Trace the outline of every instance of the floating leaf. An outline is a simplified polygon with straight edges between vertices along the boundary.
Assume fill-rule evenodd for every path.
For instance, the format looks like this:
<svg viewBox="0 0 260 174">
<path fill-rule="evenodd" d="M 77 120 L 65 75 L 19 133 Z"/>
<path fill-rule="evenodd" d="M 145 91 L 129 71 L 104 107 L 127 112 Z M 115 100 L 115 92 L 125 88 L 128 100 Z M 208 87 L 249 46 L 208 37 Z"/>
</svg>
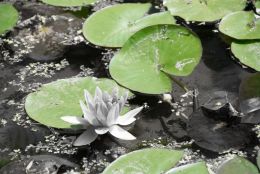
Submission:
<svg viewBox="0 0 260 174">
<path fill-rule="evenodd" d="M 43 0 L 41 1 L 47 4 L 55 6 L 68 7 L 83 6 L 91 4 L 97 1 L 98 0 Z"/>
<path fill-rule="evenodd" d="M 207 167 L 205 163 L 206 162 L 197 162 L 199 163 L 190 164 L 182 166 L 175 168 L 172 169 L 165 173 L 166 174 L 209 174 Z"/>
<path fill-rule="evenodd" d="M 248 41 L 236 41 L 231 44 L 231 50 L 235 57 L 239 59 L 240 62 L 256 70 L 256 71 L 260 71 L 260 58 L 259 60 L 260 52 L 260 40 L 252 40 Z M 260 34 L 260 31 L 259 32 Z"/>
<path fill-rule="evenodd" d="M 219 26 L 219 30 L 224 34 L 236 39 L 260 39 L 260 19 L 257 20 L 253 11 L 245 12 L 247 11 L 239 11 L 230 14 L 224 17 L 221 21 Z"/>
<path fill-rule="evenodd" d="M 227 150 L 231 148 L 236 149 L 240 149 L 250 144 L 255 140 L 255 135 L 251 132 L 252 126 L 245 124 L 239 124 L 239 117 L 231 116 L 230 111 L 229 105 L 225 105 L 225 106 L 221 108 L 217 111 L 213 110 L 214 111 L 202 107 L 193 113 L 188 123 L 188 135 L 193 139 L 194 139 L 196 144 L 201 147 L 208 150 L 215 152 L 222 152 Z"/>
<path fill-rule="evenodd" d="M 181 160 L 183 153 L 182 151 L 170 150 L 166 149 L 148 148 L 150 149 L 145 149 L 132 152 L 122 156 L 108 166 L 102 174 L 112 174 L 116 173 L 129 174 L 139 173 L 146 174 L 156 174 L 163 173 L 168 170 L 175 165 L 176 165 L 179 160 Z"/>
<path fill-rule="evenodd" d="M 175 22 L 173 18 L 169 12 L 165 12 L 157 13 L 151 15 L 145 16 L 152 5 L 148 3 L 143 4 L 137 3 L 127 3 L 125 4 L 119 4 L 104 8 L 96 12 L 88 18 L 84 24 L 83 29 L 83 33 L 86 39 L 90 42 L 96 45 L 107 47 L 122 47 L 125 42 L 129 39 L 129 37 L 139 30 L 146 27 L 157 24 L 174 24 Z"/>
<path fill-rule="evenodd" d="M 171 13 L 172 15 L 181 17 L 182 18 L 187 21 L 209 22 L 213 22 L 220 19 L 226 15 L 232 12 L 242 10 L 245 8 L 246 4 L 246 0 L 227 0 L 229 1 L 221 0 L 164 0 L 164 6 L 166 6 Z"/>
<path fill-rule="evenodd" d="M 256 159 L 258 168 L 260 169 L 260 150 L 258 150 L 257 157 Z"/>
<path fill-rule="evenodd" d="M 25 104 L 25 108 L 28 115 L 33 119 L 45 125 L 57 128 L 70 128 L 72 125 L 60 119 L 63 116 L 82 116 L 82 109 L 81 111 L 79 100 L 84 101 L 84 89 L 87 89 L 93 95 L 96 88 L 98 86 L 103 90 L 111 92 L 114 88 L 118 87 L 121 93 L 128 91 L 126 89 L 120 88 L 114 81 L 107 79 L 98 79 L 88 77 L 84 78 L 78 78 L 64 79 L 60 80 L 47 84 L 43 85 L 37 92 L 32 93 L 27 96 Z"/>
<path fill-rule="evenodd" d="M 112 59 L 109 66 L 109 70 L 112 77 L 120 84 L 132 90 L 144 93 L 153 94 L 159 94 L 172 91 L 172 82 L 169 75 L 185 76 L 191 73 L 200 60 L 202 52 L 201 43 L 198 37 L 192 32 L 184 27 L 173 25 L 157 25 L 155 26 L 151 26 L 141 30 L 136 33 L 125 43 L 123 47 Z"/>
<path fill-rule="evenodd" d="M 217 172 L 217 174 L 257 174 L 259 173 L 257 167 L 253 164 L 244 158 L 236 156 L 232 159 L 225 162 L 221 165 Z"/>
<path fill-rule="evenodd" d="M 251 74 L 247 77 L 243 79 L 240 85 L 239 92 L 239 98 L 241 111 L 247 115 L 242 118 L 242 122 L 247 123 L 252 123 L 256 124 L 260 123 L 260 73 L 253 73 L 255 74 Z"/>
<path fill-rule="evenodd" d="M 7 31 L 12 29 L 16 24 L 18 20 L 19 15 L 18 14 L 17 10 L 10 4 L 0 4 L 0 35 L 6 32 Z"/>
</svg>

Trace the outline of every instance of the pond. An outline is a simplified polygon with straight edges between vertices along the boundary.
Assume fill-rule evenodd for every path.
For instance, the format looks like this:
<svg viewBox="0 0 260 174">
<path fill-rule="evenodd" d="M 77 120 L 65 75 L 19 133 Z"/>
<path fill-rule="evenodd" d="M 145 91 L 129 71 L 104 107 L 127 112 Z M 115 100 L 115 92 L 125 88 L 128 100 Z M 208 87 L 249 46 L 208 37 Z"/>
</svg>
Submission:
<svg viewBox="0 0 260 174">
<path fill-rule="evenodd" d="M 88 173 L 157 174 L 163 173 L 172 174 L 255 174 L 259 173 L 260 161 L 259 139 L 260 135 L 260 18 L 260 1 L 232 0 L 228 1 L 214 0 L 73 0 L 25 0 L 5 0 L 0 3 L 0 173 L 6 174 L 19 173 L 59 174 L 63 173 L 72 174 Z"/>
</svg>

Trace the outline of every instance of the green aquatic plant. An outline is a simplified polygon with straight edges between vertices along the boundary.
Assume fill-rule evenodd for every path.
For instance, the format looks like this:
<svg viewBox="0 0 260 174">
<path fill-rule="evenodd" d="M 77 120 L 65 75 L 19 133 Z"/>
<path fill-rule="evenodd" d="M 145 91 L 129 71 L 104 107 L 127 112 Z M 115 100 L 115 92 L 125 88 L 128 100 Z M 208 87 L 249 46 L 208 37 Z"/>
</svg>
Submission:
<svg viewBox="0 0 260 174">
<path fill-rule="evenodd" d="M 239 11 L 230 14 L 224 17 L 221 21 L 219 25 L 219 30 L 224 34 L 233 38 L 241 40 L 260 39 L 260 19 L 256 19 L 255 14 L 253 11 Z"/>
<path fill-rule="evenodd" d="M 202 54 L 202 48 L 200 40 L 193 32 L 186 28 L 175 25 L 155 25 L 142 29 L 129 38 L 121 50 L 117 53 L 115 55 L 110 62 L 109 67 L 109 71 L 113 79 L 123 86 L 135 91 L 148 94 L 161 94 L 172 91 L 172 82 L 173 76 L 186 76 L 190 74 L 199 62 Z"/>
<path fill-rule="evenodd" d="M 218 169 L 216 174 L 258 174 L 259 172 L 257 167 L 249 161 L 242 157 L 236 156 L 235 157 L 224 162 Z"/>
<path fill-rule="evenodd" d="M 152 148 L 149 148 L 145 149 L 134 151 L 120 157 L 109 165 L 104 171 L 102 174 L 112 174 L 116 173 L 131 174 L 135 173 L 150 174 L 157 174 L 166 172 L 168 170 L 174 166 L 180 161 L 183 156 L 183 151 L 172 150 L 168 149 Z"/>
<path fill-rule="evenodd" d="M 122 47 L 125 42 L 129 39 L 129 37 L 139 30 L 152 25 L 161 24 L 174 24 L 175 21 L 169 12 L 163 12 L 147 15 L 148 12 L 152 5 L 148 3 L 125 3 L 106 7 L 94 13 L 89 17 L 88 17 L 83 26 L 83 33 L 86 39 L 90 42 L 95 45 L 106 47 Z"/>
<path fill-rule="evenodd" d="M 226 15 L 232 12 L 242 10 L 245 8 L 247 0 L 164 0 L 163 3 L 168 9 L 173 16 L 177 16 L 182 18 L 186 21 L 207 22 L 212 22 L 216 21 L 220 19 Z"/>
<path fill-rule="evenodd" d="M 108 132 L 115 137 L 125 140 L 132 140 L 136 139 L 134 136 L 119 126 L 126 126 L 132 123 L 136 120 L 135 117 L 143 108 L 139 107 L 135 109 L 128 112 L 122 116 L 120 116 L 121 111 L 122 113 L 123 108 L 127 101 L 128 97 L 128 91 L 122 96 L 120 98 L 118 88 L 113 89 L 111 96 L 108 92 L 104 92 L 97 86 L 94 97 L 86 89 L 84 92 L 86 106 L 83 101 L 80 101 L 80 104 L 84 117 L 72 116 L 65 116 L 61 117 L 61 119 L 71 124 L 80 125 L 86 129 L 76 140 L 74 143 L 75 146 L 80 146 L 89 144 L 95 140 L 99 136 L 97 135 L 102 135 Z"/>
<path fill-rule="evenodd" d="M 230 14 L 224 17 L 221 21 L 219 25 L 219 30 L 224 34 L 232 38 L 234 38 L 231 44 L 231 50 L 233 54 L 239 61 L 245 65 L 250 67 L 256 70 L 256 71 L 260 71 L 260 61 L 259 57 L 260 53 L 260 19 L 256 17 L 256 14 L 252 11 L 239 11 Z"/>
<path fill-rule="evenodd" d="M 68 7 L 72 7 L 83 6 L 92 4 L 96 2 L 98 0 L 40 0 L 43 2 L 47 4 L 55 6 Z"/>
<path fill-rule="evenodd" d="M 46 84 L 41 87 L 37 91 L 30 94 L 26 97 L 25 105 L 25 109 L 29 117 L 42 124 L 48 126 L 56 128 L 70 128 L 74 125 L 62 120 L 61 121 L 61 117 L 68 115 L 82 117 L 82 112 L 79 101 L 84 99 L 83 93 L 85 88 L 93 95 L 97 86 L 99 86 L 101 90 L 111 92 L 115 88 L 119 88 L 119 95 L 129 92 L 129 96 L 130 98 L 133 94 L 126 89 L 118 86 L 113 80 L 107 79 L 99 79 L 91 77 L 85 77 L 83 78 L 75 78 L 63 79 L 59 80 Z M 124 107 L 123 112 L 127 111 L 128 107 Z"/>
<path fill-rule="evenodd" d="M 5 3 L 0 3 L 0 35 L 3 34 L 9 30 L 11 30 L 16 24 L 18 20 L 19 16 L 19 15 L 17 11 L 11 4 Z"/>
</svg>

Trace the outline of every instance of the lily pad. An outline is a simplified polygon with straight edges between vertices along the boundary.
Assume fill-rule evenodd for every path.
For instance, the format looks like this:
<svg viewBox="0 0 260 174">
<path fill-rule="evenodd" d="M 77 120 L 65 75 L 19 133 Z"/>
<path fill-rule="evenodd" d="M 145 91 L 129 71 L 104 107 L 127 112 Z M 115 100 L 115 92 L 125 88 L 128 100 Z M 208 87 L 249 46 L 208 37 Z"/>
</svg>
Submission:
<svg viewBox="0 0 260 174">
<path fill-rule="evenodd" d="M 251 40 L 249 41 L 239 41 L 233 42 L 231 46 L 231 50 L 235 57 L 239 59 L 240 62 L 256 70 L 256 71 L 260 71 L 260 58 L 259 60 L 260 52 L 260 40 Z M 260 29 L 259 32 L 260 34 Z"/>
<path fill-rule="evenodd" d="M 153 25 L 160 24 L 174 24 L 175 21 L 169 12 L 163 12 L 145 16 L 152 5 L 148 3 L 140 4 L 142 3 L 126 3 L 124 4 L 119 4 L 107 7 L 100 10 L 92 14 L 85 22 L 83 28 L 83 33 L 86 39 L 90 42 L 96 45 L 107 47 L 122 47 L 125 42 L 129 39 L 129 37 L 139 30 L 146 27 Z"/>
<path fill-rule="evenodd" d="M 217 174 L 257 174 L 259 173 L 257 167 L 253 164 L 244 158 L 236 156 L 232 159 L 225 162 L 221 165 L 217 172 Z"/>
<path fill-rule="evenodd" d="M 206 162 L 197 162 L 199 163 L 190 164 L 174 168 L 165 173 L 166 174 L 209 174 L 207 167 L 205 163 Z"/>
<path fill-rule="evenodd" d="M 5 33 L 7 31 L 12 29 L 16 24 L 18 20 L 19 16 L 19 15 L 16 9 L 10 4 L 0 4 L 0 35 Z"/>
<path fill-rule="evenodd" d="M 199 62 L 202 54 L 202 49 L 200 39 L 191 31 L 183 27 L 174 25 L 154 25 L 141 30 L 136 33 L 125 43 L 123 47 L 112 59 L 109 66 L 109 70 L 112 77 L 120 84 L 132 90 L 143 93 L 154 94 L 159 94 L 169 92 L 172 90 L 172 83 L 170 75 L 185 76 L 190 74 Z"/>
<path fill-rule="evenodd" d="M 260 39 L 260 19 L 256 19 L 255 15 L 253 11 L 245 12 L 247 11 L 239 11 L 230 14 L 224 17 L 221 21 L 219 26 L 219 30 L 226 35 L 236 39 Z"/>
<path fill-rule="evenodd" d="M 118 87 L 121 93 L 127 92 L 127 90 L 118 86 L 115 82 L 109 79 L 99 79 L 88 77 L 84 78 L 74 78 L 58 80 L 54 82 L 47 84 L 43 85 L 37 92 L 32 93 L 27 96 L 25 103 L 25 108 L 28 115 L 33 119 L 45 125 L 57 128 L 72 128 L 70 124 L 61 120 L 61 116 L 82 116 L 82 109 L 81 111 L 79 100 L 84 100 L 84 90 L 85 88 L 93 94 L 97 85 L 103 90 L 111 92 L 114 88 Z"/>
<path fill-rule="evenodd" d="M 178 16 L 182 18 L 187 21 L 209 22 L 213 22 L 220 19 L 226 15 L 230 13 L 235 11 L 239 11 L 244 9 L 246 5 L 247 0 L 230 0 L 226 1 L 222 0 L 164 0 L 164 6 L 166 6 L 173 16 Z"/>
<path fill-rule="evenodd" d="M 70 7 L 83 6 L 91 4 L 97 1 L 98 0 L 42 0 L 42 2 L 43 2 L 50 5 L 57 6 L 66 7 Z"/>
<path fill-rule="evenodd" d="M 112 174 L 116 173 L 131 174 L 135 173 L 150 174 L 156 174 L 163 173 L 168 170 L 175 165 L 176 165 L 179 160 L 181 160 L 183 153 L 182 151 L 170 150 L 166 149 L 148 148 L 150 149 L 145 149 L 132 152 L 122 156 L 112 163 L 106 168 L 102 174 Z"/>
</svg>

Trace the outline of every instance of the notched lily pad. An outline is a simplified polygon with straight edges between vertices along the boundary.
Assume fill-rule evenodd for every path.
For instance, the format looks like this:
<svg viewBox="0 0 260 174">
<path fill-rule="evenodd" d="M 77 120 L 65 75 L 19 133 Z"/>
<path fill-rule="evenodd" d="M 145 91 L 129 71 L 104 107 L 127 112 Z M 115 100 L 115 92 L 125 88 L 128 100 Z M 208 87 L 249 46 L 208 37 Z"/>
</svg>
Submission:
<svg viewBox="0 0 260 174">
<path fill-rule="evenodd" d="M 256 71 L 260 71 L 260 58 L 259 60 L 260 52 L 260 40 L 248 40 L 250 41 L 242 40 L 241 41 L 237 41 L 233 42 L 231 46 L 231 50 L 235 57 L 239 59 L 240 62 L 256 70 Z M 260 34 L 260 29 L 259 32 Z"/>
<path fill-rule="evenodd" d="M 114 88 L 118 87 L 121 94 L 129 90 L 119 87 L 113 80 L 107 79 L 99 79 L 88 77 L 83 78 L 74 78 L 58 80 L 54 82 L 47 84 L 43 85 L 37 92 L 32 93 L 27 96 L 25 103 L 25 108 L 28 115 L 33 119 L 45 125 L 57 128 L 71 128 L 72 125 L 60 119 L 63 116 L 82 116 L 82 111 L 80 107 L 79 100 L 84 101 L 84 89 L 86 89 L 93 95 L 96 88 L 98 86 L 103 90 L 111 92 Z"/>
<path fill-rule="evenodd" d="M 16 24 L 18 20 L 19 16 L 18 12 L 17 11 L 11 4 L 3 3 L 1 4 L 0 2 L 0 35 L 5 33 L 7 31 L 12 29 Z"/>
<path fill-rule="evenodd" d="M 160 24 L 174 24 L 175 22 L 173 18 L 169 12 L 163 12 L 157 13 L 150 15 L 145 16 L 152 5 L 148 3 L 143 4 L 139 3 L 126 3 L 124 4 L 119 4 L 107 7 L 100 10 L 92 14 L 85 22 L 83 28 L 83 33 L 86 39 L 90 42 L 96 45 L 107 47 L 122 47 L 125 42 L 129 39 L 129 37 L 139 30 L 146 27 L 153 25 Z"/>
<path fill-rule="evenodd" d="M 141 30 L 136 33 L 125 43 L 123 47 L 112 59 L 109 66 L 109 70 L 112 77 L 120 84 L 132 90 L 143 93 L 154 94 L 159 94 L 172 91 L 172 81 L 170 77 L 171 75 L 182 76 L 186 76 L 190 74 L 199 62 L 202 54 L 202 49 L 200 39 L 192 32 L 184 27 L 173 25 L 154 25 Z"/>
<path fill-rule="evenodd" d="M 237 156 L 225 162 L 221 165 L 217 172 L 217 174 L 257 174 L 259 173 L 257 167 L 253 164 L 244 158 Z"/>
<path fill-rule="evenodd" d="M 253 11 L 239 11 L 230 14 L 224 17 L 221 21 L 219 26 L 219 30 L 226 35 L 236 39 L 260 39 L 260 19 L 256 19 L 255 15 Z"/>
<path fill-rule="evenodd" d="M 232 12 L 242 10 L 245 8 L 247 0 L 230 0 L 226 1 L 220 0 L 164 0 L 164 6 L 166 6 L 171 13 L 172 15 L 181 17 L 182 18 L 187 21 L 209 22 L 213 22 L 220 19 L 226 15 Z"/>
<path fill-rule="evenodd" d="M 197 162 L 199 163 L 190 164 L 174 168 L 165 173 L 166 174 L 209 174 L 207 167 L 205 163 L 206 162 Z"/>
<path fill-rule="evenodd" d="M 83 6 L 91 4 L 97 1 L 98 0 L 43 0 L 41 1 L 47 4 L 55 6 L 68 7 Z"/>
<path fill-rule="evenodd" d="M 196 144 L 201 147 L 215 152 L 222 152 L 231 148 L 240 149 L 251 143 L 255 140 L 255 135 L 251 132 L 252 127 L 249 125 L 240 123 L 240 118 L 235 116 L 230 115 L 230 110 L 228 104 L 221 108 L 217 111 L 213 111 L 202 107 L 192 114 L 191 118 L 188 124 L 188 133 L 190 137 L 194 139 Z"/>
<path fill-rule="evenodd" d="M 138 150 L 127 154 L 120 157 L 106 168 L 102 174 L 109 174 L 116 173 L 131 174 L 135 173 L 150 174 L 156 174 L 163 173 L 168 170 L 175 165 L 176 165 L 179 160 L 181 160 L 183 153 L 182 151 L 163 149 L 151 148 L 149 149 Z"/>
</svg>

